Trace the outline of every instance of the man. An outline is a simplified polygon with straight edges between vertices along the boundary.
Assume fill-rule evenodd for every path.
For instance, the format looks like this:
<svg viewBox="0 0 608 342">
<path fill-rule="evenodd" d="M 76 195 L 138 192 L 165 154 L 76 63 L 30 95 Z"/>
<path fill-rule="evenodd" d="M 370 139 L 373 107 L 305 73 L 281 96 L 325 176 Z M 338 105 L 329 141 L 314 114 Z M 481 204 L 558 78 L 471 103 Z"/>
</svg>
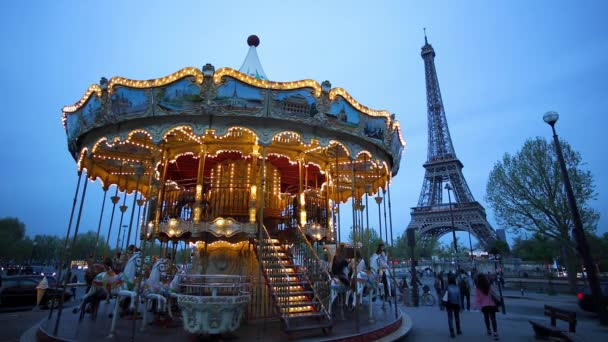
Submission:
<svg viewBox="0 0 608 342">
<path fill-rule="evenodd" d="M 434 287 L 436 291 L 439 304 L 440 310 L 444 311 L 444 306 L 442 302 L 443 292 L 444 294 L 444 289 L 443 270 L 436 275 L 434 283 Z"/>
<path fill-rule="evenodd" d="M 458 286 L 460 291 L 460 310 L 464 312 L 464 307 L 465 297 L 466 299 L 466 304 L 467 311 L 470 311 L 470 282 L 468 277 L 464 270 L 461 270 L 460 273 L 458 282 Z"/>
</svg>

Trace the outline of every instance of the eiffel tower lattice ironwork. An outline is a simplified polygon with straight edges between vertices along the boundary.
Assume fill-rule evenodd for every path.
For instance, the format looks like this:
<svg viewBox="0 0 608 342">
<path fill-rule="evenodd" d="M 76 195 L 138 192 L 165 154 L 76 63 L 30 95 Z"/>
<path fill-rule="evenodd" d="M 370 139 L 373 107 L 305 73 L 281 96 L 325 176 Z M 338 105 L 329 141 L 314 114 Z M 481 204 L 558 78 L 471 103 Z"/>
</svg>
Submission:
<svg viewBox="0 0 608 342">
<path fill-rule="evenodd" d="M 482 245 L 486 245 L 491 241 L 497 239 L 497 235 L 487 220 L 484 207 L 475 200 L 467 184 L 462 172 L 463 164 L 456 156 L 450 135 L 443 105 L 434 61 L 435 53 L 433 47 L 429 44 L 425 34 L 425 44 L 422 48 L 421 55 L 424 60 L 427 98 L 428 124 L 428 156 L 425 165 L 425 175 L 419 200 L 418 205 L 411 210 L 411 222 L 407 227 L 419 230 L 424 238 L 441 236 L 448 232 L 452 231 L 452 213 L 454 217 L 455 230 L 468 231 L 479 240 Z M 452 203 L 444 203 L 443 199 L 444 191 L 444 183 L 450 183 L 453 190 Z"/>
</svg>

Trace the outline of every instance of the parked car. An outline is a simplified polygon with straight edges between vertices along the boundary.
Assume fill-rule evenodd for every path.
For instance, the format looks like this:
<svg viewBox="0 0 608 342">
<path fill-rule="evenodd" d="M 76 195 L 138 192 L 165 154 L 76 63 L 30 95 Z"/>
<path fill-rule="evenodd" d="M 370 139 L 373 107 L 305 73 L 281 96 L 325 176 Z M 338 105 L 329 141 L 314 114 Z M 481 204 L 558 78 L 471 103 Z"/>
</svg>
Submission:
<svg viewBox="0 0 608 342">
<path fill-rule="evenodd" d="M 578 304 L 581 309 L 586 311 L 595 312 L 596 310 L 593 303 L 593 299 L 590 288 L 588 286 L 584 286 L 577 294 Z M 602 302 L 604 306 L 608 307 L 608 284 L 602 284 L 602 296 L 603 294 Z"/>
<path fill-rule="evenodd" d="M 35 306 L 37 301 L 37 291 L 36 287 L 44 277 L 40 275 L 21 275 L 17 276 L 2 277 L 2 285 L 0 288 L 0 306 L 6 307 L 31 306 Z M 44 308 L 56 307 L 62 293 L 64 297 L 64 302 L 72 299 L 72 293 L 56 288 L 57 284 L 56 279 L 51 276 L 47 276 L 48 287 L 39 305 Z"/>
</svg>

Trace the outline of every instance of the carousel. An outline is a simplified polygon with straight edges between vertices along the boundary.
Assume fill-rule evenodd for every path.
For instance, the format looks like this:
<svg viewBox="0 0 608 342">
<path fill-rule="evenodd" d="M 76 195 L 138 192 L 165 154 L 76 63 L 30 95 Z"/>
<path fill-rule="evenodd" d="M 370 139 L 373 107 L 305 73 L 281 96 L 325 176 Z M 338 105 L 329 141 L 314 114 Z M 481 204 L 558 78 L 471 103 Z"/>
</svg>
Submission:
<svg viewBox="0 0 608 342">
<path fill-rule="evenodd" d="M 250 36 L 248 53 L 240 70 L 203 65 L 202 69 L 187 67 L 165 77 L 149 80 L 133 80 L 121 77 L 105 78 L 90 86 L 79 101 L 63 108 L 62 121 L 67 134 L 68 148 L 76 162 L 79 176 L 76 192 L 84 200 L 87 184 L 99 180 L 105 193 L 99 228 L 108 239 L 113 229 L 124 229 L 123 246 L 136 245 L 122 273 L 106 270 L 99 274 L 85 297 L 79 314 L 84 316 L 86 301 L 103 289 L 110 295 L 103 298 L 117 298 L 109 334 L 113 336 L 119 328 L 119 299 L 130 298 L 131 309 L 145 313 L 150 305 L 176 319 L 188 334 L 229 334 L 261 320 L 278 320 L 284 335 L 305 331 L 318 331 L 330 337 L 335 333 L 336 320 L 331 311 L 335 294 L 327 262 L 319 254 L 318 243 L 331 248 L 340 242 L 340 217 L 354 220 L 345 228 L 357 241 L 362 231 L 365 199 L 374 195 L 380 211 L 382 199 L 390 195 L 390 182 L 398 171 L 404 143 L 399 123 L 389 111 L 371 109 L 359 103 L 342 88 L 332 88 L 328 80 L 320 84 L 313 80 L 278 82 L 267 79 L 257 55 L 258 36 Z M 191 258 L 181 265 L 175 261 L 175 247 L 181 244 L 191 249 Z M 78 235 L 77 204 L 75 200 L 68 236 Z M 112 210 L 112 221 L 105 232 L 102 228 L 101 217 L 104 210 Z M 161 246 L 160 255 L 149 256 L 153 244 Z M 387 231 L 386 204 L 384 200 L 385 240 L 390 243 Z M 148 329 L 143 322 L 139 331 Z M 55 331 L 61 318 L 59 311 Z M 109 286 L 116 279 L 116 287 Z"/>
</svg>

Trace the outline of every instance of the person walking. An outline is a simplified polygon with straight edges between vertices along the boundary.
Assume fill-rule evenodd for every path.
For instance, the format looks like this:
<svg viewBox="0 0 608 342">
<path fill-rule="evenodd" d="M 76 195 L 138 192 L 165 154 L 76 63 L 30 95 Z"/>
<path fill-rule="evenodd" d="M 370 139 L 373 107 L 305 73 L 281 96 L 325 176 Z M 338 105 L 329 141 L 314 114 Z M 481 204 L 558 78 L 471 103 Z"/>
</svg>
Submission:
<svg viewBox="0 0 608 342">
<path fill-rule="evenodd" d="M 474 308 L 480 308 L 483 315 L 487 331 L 487 335 L 489 336 L 493 335 L 495 341 L 499 339 L 497 329 L 497 323 L 496 318 L 497 306 L 492 297 L 492 292 L 493 290 L 489 280 L 482 272 L 476 277 L 476 287 L 474 295 Z M 490 321 L 491 323 L 492 331 L 490 328 Z"/>
<path fill-rule="evenodd" d="M 456 283 L 456 276 L 452 274 L 448 274 L 448 285 L 445 293 L 442 299 L 446 308 L 448 320 L 448 324 L 450 335 L 453 339 L 455 337 L 454 330 L 454 326 L 453 321 L 455 321 L 456 329 L 456 334 L 461 335 L 462 333 L 460 323 L 460 301 L 461 297 L 459 288 Z"/>
<path fill-rule="evenodd" d="M 434 283 L 434 287 L 436 291 L 437 296 L 440 310 L 444 310 L 444 306 L 441 300 L 444 292 L 443 272 L 440 272 L 436 275 Z"/>
<path fill-rule="evenodd" d="M 467 274 L 464 270 L 461 270 L 459 278 L 458 285 L 460 292 L 460 305 L 461 311 L 464 311 L 465 305 L 465 298 L 466 300 L 466 307 L 467 311 L 470 311 L 470 283 L 469 278 Z"/>
</svg>

